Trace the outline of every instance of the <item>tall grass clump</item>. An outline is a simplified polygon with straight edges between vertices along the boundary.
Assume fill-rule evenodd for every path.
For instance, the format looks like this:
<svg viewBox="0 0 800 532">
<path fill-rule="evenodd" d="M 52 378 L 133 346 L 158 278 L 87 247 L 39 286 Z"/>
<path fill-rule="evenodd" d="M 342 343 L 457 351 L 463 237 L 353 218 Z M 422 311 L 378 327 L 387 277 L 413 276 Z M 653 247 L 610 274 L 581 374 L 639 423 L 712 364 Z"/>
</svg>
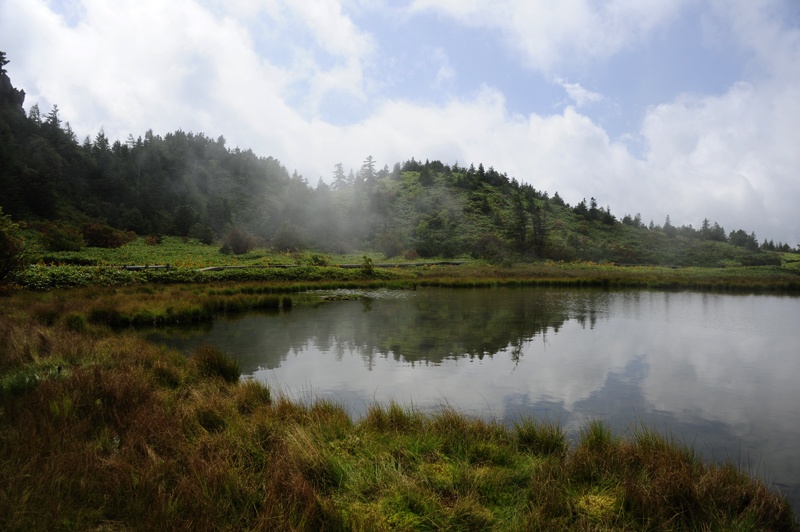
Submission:
<svg viewBox="0 0 800 532">
<path fill-rule="evenodd" d="M 226 354 L 219 347 L 208 345 L 201 345 L 194 350 L 191 355 L 191 363 L 202 377 L 218 377 L 229 383 L 237 382 L 240 378 L 241 374 L 238 362 Z"/>
<path fill-rule="evenodd" d="M 270 388 L 266 385 L 254 379 L 248 379 L 241 382 L 238 390 L 237 401 L 237 407 L 240 413 L 245 414 L 251 413 L 261 406 L 271 404 L 272 398 Z"/>
<path fill-rule="evenodd" d="M 547 456 L 551 456 L 561 458 L 567 453 L 568 445 L 565 434 L 559 424 L 548 422 L 542 422 L 531 419 L 526 419 L 521 422 L 516 422 L 514 426 L 519 447 L 536 455 Z"/>
<path fill-rule="evenodd" d="M 611 430 L 602 420 L 593 419 L 584 427 L 580 430 L 580 445 L 591 451 L 602 451 L 615 443 L 615 439 Z"/>
<path fill-rule="evenodd" d="M 64 323 L 67 328 L 75 332 L 79 332 L 80 333 L 86 331 L 87 322 L 86 318 L 82 314 L 76 313 L 71 313 L 66 315 L 64 319 Z"/>
</svg>

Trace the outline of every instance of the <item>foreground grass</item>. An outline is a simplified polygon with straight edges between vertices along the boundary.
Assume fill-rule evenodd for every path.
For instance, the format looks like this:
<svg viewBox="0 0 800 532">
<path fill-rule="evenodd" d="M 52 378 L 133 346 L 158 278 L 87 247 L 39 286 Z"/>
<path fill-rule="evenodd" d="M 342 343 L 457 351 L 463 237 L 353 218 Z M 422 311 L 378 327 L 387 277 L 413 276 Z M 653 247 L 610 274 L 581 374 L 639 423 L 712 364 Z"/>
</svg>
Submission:
<svg viewBox="0 0 800 532">
<path fill-rule="evenodd" d="M 573 446 L 559 426 L 526 419 L 513 428 L 469 418 L 447 408 L 431 416 L 394 404 L 372 407 L 364 418 L 354 422 L 341 407 L 322 401 L 307 406 L 274 394 L 258 382 L 239 380 L 236 364 L 213 348 L 201 348 L 189 359 L 126 332 L 113 334 L 105 325 L 85 318 L 81 306 L 92 302 L 123 315 L 124 294 L 99 290 L 18 294 L 0 300 L 0 529 L 111 529 L 478 530 L 639 529 L 799 530 L 787 501 L 730 465 L 708 466 L 689 448 L 641 426 L 624 439 L 614 435 L 599 421 L 586 425 Z M 242 293 L 222 294 L 219 288 L 203 287 L 206 292 L 190 293 L 197 298 L 237 298 Z M 140 297 L 160 297 L 158 293 L 137 292 Z"/>
</svg>

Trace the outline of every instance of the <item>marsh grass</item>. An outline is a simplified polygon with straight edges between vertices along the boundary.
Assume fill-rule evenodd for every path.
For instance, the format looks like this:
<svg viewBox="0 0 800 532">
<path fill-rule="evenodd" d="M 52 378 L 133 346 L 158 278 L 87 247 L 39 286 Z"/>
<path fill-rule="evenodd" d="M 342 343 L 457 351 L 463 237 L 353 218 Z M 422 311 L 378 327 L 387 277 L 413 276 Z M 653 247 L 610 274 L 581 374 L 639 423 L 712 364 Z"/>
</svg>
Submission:
<svg viewBox="0 0 800 532">
<path fill-rule="evenodd" d="M 731 292 L 800 292 L 800 280 L 795 269 L 780 266 L 707 268 L 695 267 L 674 268 L 661 266 L 620 266 L 587 262 L 545 262 L 523 263 L 504 266 L 484 264 L 477 262 L 456 266 L 442 266 L 418 269 L 416 283 L 421 286 L 462 287 L 471 288 L 505 286 L 527 286 L 589 288 L 630 288 L 668 290 L 701 290 Z"/>
<path fill-rule="evenodd" d="M 517 443 L 520 448 L 526 450 L 534 455 L 541 456 L 551 456 L 561 460 L 568 450 L 568 443 L 564 433 L 559 424 L 543 421 L 535 421 L 531 419 L 526 419 L 514 424 L 517 438 Z"/>
<path fill-rule="evenodd" d="M 415 268 L 391 267 L 395 259 L 387 260 L 379 254 L 326 256 L 313 253 L 280 254 L 260 249 L 238 256 L 220 254 L 218 248 L 167 236 L 159 246 L 147 245 L 142 238 L 115 249 L 87 248 L 79 252 L 63 252 L 49 254 L 16 277 L 22 287 L 38 290 L 93 286 L 118 287 L 185 284 L 270 284 L 272 288 L 286 291 L 304 284 L 312 288 L 316 284 L 371 286 L 376 284 L 469 287 L 512 285 L 540 286 L 711 290 L 716 291 L 759 291 L 792 292 L 800 291 L 800 262 L 797 254 L 784 253 L 782 265 L 742 266 L 747 261 L 691 260 L 687 263 L 712 265 L 716 267 L 616 266 L 612 263 L 599 263 L 584 261 L 493 264 L 481 261 L 469 261 L 459 266 L 421 264 Z M 121 264 L 171 264 L 171 269 L 132 271 L 119 269 Z M 233 266 L 238 268 L 216 271 L 200 271 L 209 266 Z M 371 268 L 340 268 L 342 264 L 364 264 L 370 262 Z M 655 262 L 670 263 L 664 256 Z M 686 260 L 676 260 L 674 264 L 686 264 Z M 379 263 L 389 265 L 381 268 L 373 266 Z"/>
<path fill-rule="evenodd" d="M 510 428 L 497 423 L 470 418 L 447 406 L 430 415 L 396 403 L 371 405 L 363 418 L 354 421 L 340 406 L 329 401 L 299 403 L 250 378 L 242 380 L 228 357 L 212 347 L 201 348 L 188 358 L 125 331 L 116 331 L 87 318 L 84 328 L 71 326 L 68 315 L 91 316 L 91 306 L 130 313 L 129 297 L 160 297 L 160 291 L 120 294 L 98 290 L 88 294 L 24 294 L 0 299 L 0 529 L 62 529 L 481 530 L 655 530 L 676 529 L 719 530 L 799 530 L 787 500 L 730 464 L 707 465 L 688 447 L 641 424 L 624 436 L 615 435 L 602 421 L 589 421 L 573 441 L 557 424 L 525 418 Z M 208 288 L 186 287 L 172 296 L 205 297 Z M 60 312 L 55 320 L 40 321 L 40 312 L 54 308 Z"/>
<path fill-rule="evenodd" d="M 237 382 L 241 375 L 238 362 L 227 355 L 218 347 L 209 345 L 201 345 L 194 350 L 191 355 L 190 361 L 201 377 L 210 378 L 220 378 L 226 382 L 230 383 Z"/>
</svg>

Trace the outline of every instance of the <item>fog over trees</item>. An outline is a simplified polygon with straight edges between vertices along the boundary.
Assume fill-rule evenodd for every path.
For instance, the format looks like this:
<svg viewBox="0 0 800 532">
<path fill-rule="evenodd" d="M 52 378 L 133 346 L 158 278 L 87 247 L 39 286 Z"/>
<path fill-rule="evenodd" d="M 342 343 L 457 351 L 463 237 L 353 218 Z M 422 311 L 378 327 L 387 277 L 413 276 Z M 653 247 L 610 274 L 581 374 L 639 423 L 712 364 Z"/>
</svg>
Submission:
<svg viewBox="0 0 800 532">
<path fill-rule="evenodd" d="M 727 259 L 747 263 L 781 263 L 770 251 L 790 251 L 790 244 L 759 241 L 754 233 L 741 228 L 728 233 L 715 222 L 703 220 L 699 228 L 673 225 L 668 216 L 662 225 L 644 223 L 641 214 L 619 216 L 593 197 L 571 206 L 560 198 L 490 167 L 410 159 L 399 162 L 378 161 L 366 153 L 361 167 L 352 169 L 334 162 L 329 176 L 317 177 L 315 185 L 276 159 L 228 145 L 225 138 L 178 130 L 161 136 L 150 130 L 123 140 L 109 139 L 101 128 L 93 137 L 78 139 L 56 105 L 46 111 L 34 104 L 27 113 L 23 110 L 24 92 L 14 88 L 3 67 L 7 61 L 4 52 L 0 58 L 0 202 L 4 214 L 40 232 L 45 246 L 53 251 L 91 245 L 118 245 L 133 235 L 174 235 L 222 245 L 226 252 L 241 253 L 257 245 L 284 251 L 311 249 L 331 253 L 375 250 L 389 257 L 471 257 L 491 260 L 576 259 L 642 263 L 695 264 L 715 265 Z"/>
</svg>

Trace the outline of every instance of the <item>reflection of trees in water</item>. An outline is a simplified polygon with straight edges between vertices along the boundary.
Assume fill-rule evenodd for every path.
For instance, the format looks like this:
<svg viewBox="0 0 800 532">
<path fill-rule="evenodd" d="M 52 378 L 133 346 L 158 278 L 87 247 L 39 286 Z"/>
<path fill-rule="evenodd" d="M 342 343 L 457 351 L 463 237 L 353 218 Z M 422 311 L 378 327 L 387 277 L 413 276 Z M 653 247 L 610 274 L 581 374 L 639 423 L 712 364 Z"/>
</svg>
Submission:
<svg viewBox="0 0 800 532">
<path fill-rule="evenodd" d="M 340 357 L 349 352 L 357 352 L 370 368 L 377 357 L 391 358 L 399 362 L 412 363 L 439 364 L 445 360 L 463 357 L 479 360 L 507 349 L 516 361 L 522 354 L 524 344 L 550 330 L 557 332 L 572 315 L 584 325 L 587 320 L 593 327 L 598 315 L 596 292 L 574 292 L 537 289 L 441 289 L 421 290 L 409 298 L 364 300 L 360 303 L 344 301 L 325 304 L 316 309 L 314 319 L 304 324 L 286 322 L 284 332 L 293 336 L 296 324 L 302 328 L 290 342 L 295 346 L 311 344 L 323 351 L 333 351 Z"/>
<path fill-rule="evenodd" d="M 237 320 L 218 320 L 204 341 L 218 345 L 235 355 L 245 373 L 261 368 L 276 369 L 287 357 L 311 349 L 333 353 L 340 359 L 350 353 L 358 353 L 371 368 L 377 358 L 389 358 L 402 363 L 441 364 L 444 360 L 465 357 L 479 360 L 508 349 L 513 360 L 520 360 L 526 343 L 550 330 L 556 333 L 570 318 L 593 327 L 602 310 L 603 292 L 526 288 L 500 288 L 496 289 L 422 289 L 404 298 L 381 298 L 327 302 L 314 307 L 297 306 L 291 311 L 272 316 L 250 316 Z"/>
</svg>

